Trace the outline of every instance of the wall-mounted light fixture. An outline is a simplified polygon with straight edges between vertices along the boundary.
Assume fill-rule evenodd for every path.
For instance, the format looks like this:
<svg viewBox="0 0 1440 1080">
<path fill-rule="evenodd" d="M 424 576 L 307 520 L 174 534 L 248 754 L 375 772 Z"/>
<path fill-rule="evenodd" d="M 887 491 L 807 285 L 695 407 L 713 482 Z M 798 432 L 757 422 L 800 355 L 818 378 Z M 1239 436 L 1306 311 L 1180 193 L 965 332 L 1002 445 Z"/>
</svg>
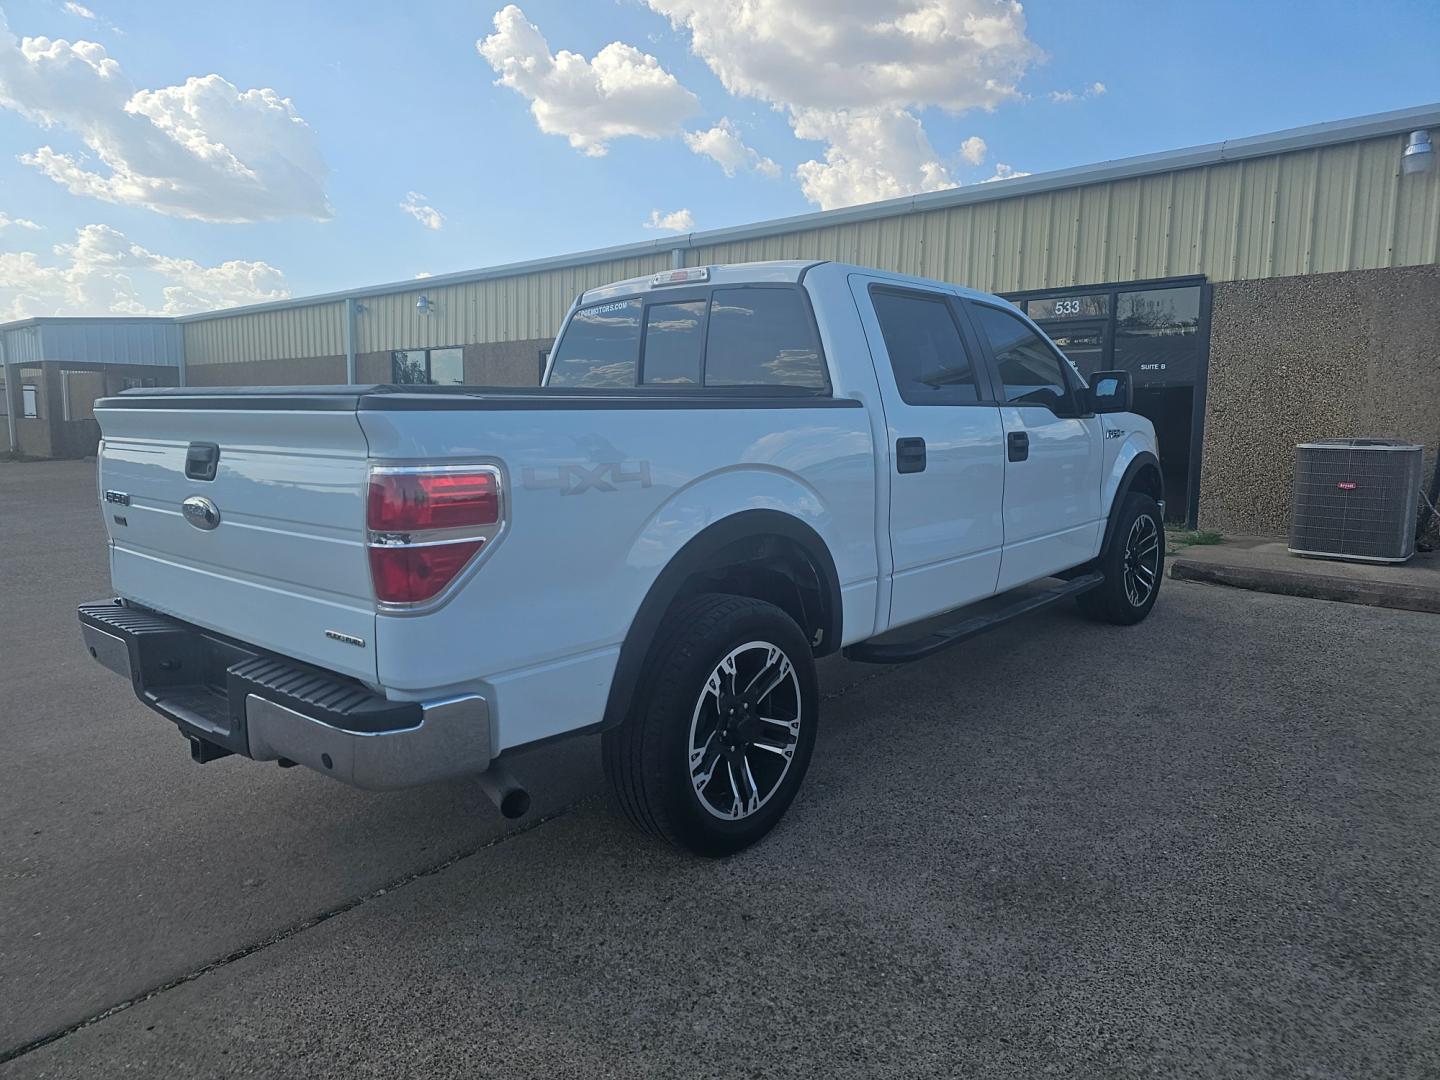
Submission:
<svg viewBox="0 0 1440 1080">
<path fill-rule="evenodd" d="M 427 296 L 421 295 L 416 302 L 416 309 L 420 314 L 425 315 L 431 314 L 434 310 L 435 305 Z"/>
<path fill-rule="evenodd" d="M 1422 129 L 1411 132 L 1402 155 L 1402 172 L 1406 175 L 1413 175 L 1427 172 L 1434 168 L 1435 154 L 1432 146 L 1430 132 Z"/>
</svg>

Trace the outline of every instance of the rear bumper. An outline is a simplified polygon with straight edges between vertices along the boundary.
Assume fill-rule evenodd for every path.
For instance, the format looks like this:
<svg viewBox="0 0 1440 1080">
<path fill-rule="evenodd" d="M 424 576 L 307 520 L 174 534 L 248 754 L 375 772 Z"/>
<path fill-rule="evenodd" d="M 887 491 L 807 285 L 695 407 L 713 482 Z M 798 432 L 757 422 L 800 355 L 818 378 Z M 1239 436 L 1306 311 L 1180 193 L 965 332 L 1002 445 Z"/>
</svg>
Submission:
<svg viewBox="0 0 1440 1080">
<path fill-rule="evenodd" d="M 192 754 L 201 762 L 234 753 L 258 760 L 281 760 L 301 764 L 358 787 L 373 789 L 399 788 L 485 771 L 492 759 L 489 706 L 484 696 L 470 694 L 422 702 L 390 701 L 353 680 L 290 660 L 156 613 L 109 601 L 80 606 L 78 613 L 86 648 L 99 663 L 128 678 L 139 700 L 173 722 L 191 742 Z"/>
</svg>

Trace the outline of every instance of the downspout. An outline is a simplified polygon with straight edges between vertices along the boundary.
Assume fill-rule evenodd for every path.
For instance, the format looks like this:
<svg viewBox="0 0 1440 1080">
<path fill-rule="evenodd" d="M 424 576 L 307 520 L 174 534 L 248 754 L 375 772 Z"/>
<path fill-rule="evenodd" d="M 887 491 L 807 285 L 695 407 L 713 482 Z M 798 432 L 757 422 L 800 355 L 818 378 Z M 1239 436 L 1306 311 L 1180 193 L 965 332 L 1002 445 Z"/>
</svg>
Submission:
<svg viewBox="0 0 1440 1080">
<path fill-rule="evenodd" d="M 15 377 L 16 371 L 12 371 L 8 358 L 8 334 L 0 330 L 0 372 L 4 372 L 5 380 L 6 410 L 10 453 L 18 453 L 18 442 L 16 428 L 16 392 Z"/>
<path fill-rule="evenodd" d="M 188 385 L 188 375 L 185 344 L 185 324 L 179 322 L 177 326 L 179 333 L 177 359 L 177 385 L 183 387 Z"/>
<path fill-rule="evenodd" d="M 354 385 L 357 381 L 356 344 L 356 325 L 357 303 L 353 297 L 347 297 L 344 302 L 344 336 L 346 381 L 347 385 Z"/>
</svg>

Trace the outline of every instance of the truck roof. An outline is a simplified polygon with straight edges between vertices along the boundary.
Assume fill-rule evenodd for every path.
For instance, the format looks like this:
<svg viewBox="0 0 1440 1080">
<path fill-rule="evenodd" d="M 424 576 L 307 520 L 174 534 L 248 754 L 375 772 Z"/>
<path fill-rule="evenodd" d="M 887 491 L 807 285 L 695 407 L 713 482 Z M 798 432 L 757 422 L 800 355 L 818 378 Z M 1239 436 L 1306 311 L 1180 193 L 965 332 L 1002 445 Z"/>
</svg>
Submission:
<svg viewBox="0 0 1440 1080">
<path fill-rule="evenodd" d="M 800 281 L 810 269 L 823 265 L 845 271 L 877 276 L 900 283 L 957 290 L 960 294 L 974 298 L 984 298 L 993 295 L 956 284 L 852 264 L 836 263 L 825 260 L 772 260 L 730 264 L 713 264 L 702 267 L 677 268 L 673 273 L 677 275 L 676 285 L 687 283 L 679 275 L 703 269 L 708 271 L 707 284 L 738 284 L 759 282 L 782 283 L 795 283 Z M 646 293 L 658 285 L 663 287 L 663 279 L 673 272 L 663 272 L 631 278 L 586 290 L 579 297 L 577 303 L 581 306 L 608 299 Z"/>
</svg>

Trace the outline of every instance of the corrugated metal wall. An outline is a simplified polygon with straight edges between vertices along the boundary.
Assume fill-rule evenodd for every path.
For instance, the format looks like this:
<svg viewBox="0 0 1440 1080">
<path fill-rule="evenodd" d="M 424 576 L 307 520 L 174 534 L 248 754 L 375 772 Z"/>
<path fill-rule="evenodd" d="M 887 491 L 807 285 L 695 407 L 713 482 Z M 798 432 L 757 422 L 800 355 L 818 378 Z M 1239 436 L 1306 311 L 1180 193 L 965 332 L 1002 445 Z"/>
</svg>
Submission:
<svg viewBox="0 0 1440 1080">
<path fill-rule="evenodd" d="M 442 347 L 475 343 L 525 340 L 553 335 L 575 297 L 582 291 L 620 279 L 654 273 L 671 266 L 668 251 L 651 256 L 612 261 L 519 276 L 427 289 L 423 280 L 417 281 L 413 291 L 363 298 L 357 321 L 357 353 L 403 348 Z M 432 302 L 431 313 L 421 314 L 415 304 L 422 294 Z"/>
<path fill-rule="evenodd" d="M 1440 262 L 1440 172 L 1405 177 L 1399 172 L 1404 136 L 1397 135 L 1072 188 L 698 247 L 685 252 L 687 265 L 798 258 L 830 259 L 941 279 L 999 292 L 1203 274 L 1213 281 L 1266 278 Z M 520 340 L 552 336 L 574 295 L 587 288 L 668 268 L 669 256 L 664 253 L 431 289 L 419 280 L 411 291 L 361 299 L 364 310 L 357 320 L 357 352 Z M 184 324 L 188 364 L 341 354 L 343 350 L 343 303 L 194 321 Z M 422 293 L 434 302 L 434 313 L 422 316 L 414 307 Z"/>
<path fill-rule="evenodd" d="M 66 320 L 62 319 L 4 331 L 6 354 L 10 363 L 38 363 L 42 361 L 56 361 L 80 364 L 116 364 L 154 366 L 178 366 L 183 332 L 179 325 L 164 319 L 140 320 Z"/>
<path fill-rule="evenodd" d="M 224 316 L 182 323 L 187 367 L 219 363 L 333 356 L 345 354 L 343 301 L 240 315 Z"/>
<path fill-rule="evenodd" d="M 1214 281 L 1267 278 L 1440 262 L 1440 174 L 1401 177 L 1402 137 L 1396 136 L 926 212 L 698 248 L 685 253 L 689 265 L 780 258 L 826 258 L 962 283 L 988 291 L 1002 292 L 1202 274 Z"/>
</svg>

